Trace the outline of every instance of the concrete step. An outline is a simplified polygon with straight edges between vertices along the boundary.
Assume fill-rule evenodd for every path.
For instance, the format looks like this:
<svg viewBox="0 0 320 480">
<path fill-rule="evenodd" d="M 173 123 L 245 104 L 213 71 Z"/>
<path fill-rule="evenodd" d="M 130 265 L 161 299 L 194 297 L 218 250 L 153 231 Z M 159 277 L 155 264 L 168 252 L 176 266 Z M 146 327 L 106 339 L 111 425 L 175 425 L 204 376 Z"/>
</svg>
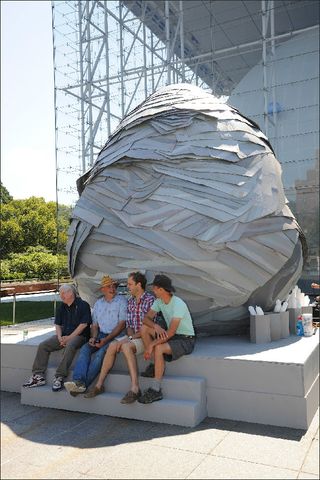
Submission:
<svg viewBox="0 0 320 480">
<path fill-rule="evenodd" d="M 115 392 L 106 392 L 92 399 L 86 399 L 81 395 L 74 397 L 64 390 L 57 392 L 52 392 L 51 385 L 47 385 L 37 388 L 21 388 L 21 403 L 28 405 L 92 413 L 134 419 L 192 427 L 198 424 L 207 416 L 205 403 L 201 401 L 166 398 L 148 405 L 143 405 L 138 402 L 128 405 L 124 405 L 120 403 L 123 393 Z M 114 378 L 114 384 L 121 383 L 124 379 Z"/>
<path fill-rule="evenodd" d="M 204 377 L 199 377 L 168 375 L 164 375 L 162 383 L 162 390 L 165 396 L 171 398 L 184 400 L 205 401 L 206 387 L 206 381 Z M 129 373 L 111 371 L 108 376 L 104 384 L 107 391 L 111 393 L 120 393 L 124 394 L 129 390 L 131 385 Z M 48 367 L 46 374 L 47 385 L 51 386 L 55 375 L 55 367 Z M 139 383 L 141 390 L 145 390 L 151 386 L 151 379 L 142 377 L 139 377 Z M 30 372 L 26 372 L 26 376 L 21 379 L 20 387 L 30 376 Z M 72 380 L 72 372 L 71 370 L 66 380 Z"/>
<path fill-rule="evenodd" d="M 162 384 L 162 390 L 165 397 L 181 400 L 190 400 L 202 402 L 206 402 L 205 396 L 206 394 L 206 383 L 205 378 L 198 377 L 176 376 L 166 376 L 163 377 Z M 119 371 L 119 373 L 113 373 L 108 375 L 105 384 L 107 391 L 112 393 L 119 392 L 126 393 L 130 388 L 130 376 Z M 139 382 L 141 390 L 145 390 L 151 386 L 151 379 L 139 377 Z"/>
</svg>

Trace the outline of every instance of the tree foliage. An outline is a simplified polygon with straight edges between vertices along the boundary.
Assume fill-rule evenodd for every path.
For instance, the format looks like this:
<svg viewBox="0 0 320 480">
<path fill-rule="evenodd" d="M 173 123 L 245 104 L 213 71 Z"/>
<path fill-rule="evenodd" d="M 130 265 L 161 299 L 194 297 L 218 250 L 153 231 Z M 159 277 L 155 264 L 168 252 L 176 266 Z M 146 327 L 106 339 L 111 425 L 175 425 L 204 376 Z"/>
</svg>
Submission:
<svg viewBox="0 0 320 480">
<path fill-rule="evenodd" d="M 43 246 L 29 247 L 25 253 L 11 253 L 6 259 L 2 261 L 1 268 L 1 278 L 4 280 L 10 279 L 21 280 L 36 278 L 42 280 L 48 280 L 57 277 L 59 272 L 59 277 L 68 276 L 67 261 L 67 255 L 55 255 L 49 252 Z"/>
<path fill-rule="evenodd" d="M 9 193 L 9 192 L 5 186 L 0 181 L 0 196 L 1 204 L 5 204 L 11 201 L 12 199 L 12 197 Z"/>
<path fill-rule="evenodd" d="M 41 197 L 32 197 L 22 200 L 11 200 L 3 204 L 1 210 L 0 250 L 1 258 L 7 258 L 10 254 L 25 253 L 29 247 L 43 246 L 48 252 L 55 253 L 64 253 L 67 239 L 67 230 L 69 225 L 70 207 L 63 205 L 59 206 L 59 214 L 57 219 L 56 203 L 52 201 L 47 202 Z"/>
</svg>

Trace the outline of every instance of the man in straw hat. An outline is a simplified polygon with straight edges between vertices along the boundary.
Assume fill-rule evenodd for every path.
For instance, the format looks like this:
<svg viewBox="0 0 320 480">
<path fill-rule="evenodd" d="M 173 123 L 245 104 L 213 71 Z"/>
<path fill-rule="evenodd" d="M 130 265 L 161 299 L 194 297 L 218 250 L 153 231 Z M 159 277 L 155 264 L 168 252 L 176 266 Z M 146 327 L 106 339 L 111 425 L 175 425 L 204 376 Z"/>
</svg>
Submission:
<svg viewBox="0 0 320 480">
<path fill-rule="evenodd" d="M 165 275 L 156 275 L 153 281 L 153 289 L 156 299 L 151 308 L 144 318 L 141 330 L 141 334 L 145 347 L 144 358 L 147 360 L 154 357 L 154 365 L 150 364 L 142 375 L 148 377 L 154 377 L 152 381 L 152 387 L 144 391 L 143 395 L 137 400 L 141 403 L 151 403 L 162 399 L 161 382 L 165 368 L 165 361 L 171 361 L 176 360 L 182 356 L 189 354 L 193 351 L 195 343 L 195 334 L 190 313 L 188 308 L 185 302 L 174 294 L 175 290 L 173 286 L 170 278 Z M 159 325 L 153 322 L 155 317 L 160 311 L 163 315 L 167 328 L 164 329 Z"/>
<path fill-rule="evenodd" d="M 129 404 L 133 403 L 140 397 L 141 393 L 139 386 L 137 361 L 136 356 L 144 352 L 144 346 L 140 332 L 142 321 L 145 315 L 150 309 L 155 300 L 154 296 L 145 291 L 147 281 L 145 275 L 140 272 L 131 272 L 128 278 L 128 289 L 131 296 L 128 302 L 127 323 L 126 321 L 127 335 L 122 340 L 116 341 L 111 344 L 105 356 L 99 377 L 95 386 L 85 394 L 85 398 L 92 398 L 104 392 L 104 382 L 109 372 L 113 366 L 118 353 L 122 352 L 125 357 L 130 375 L 131 381 L 131 385 L 130 389 L 121 400 L 121 404 Z"/>
<path fill-rule="evenodd" d="M 127 300 L 125 296 L 117 294 L 116 290 L 117 286 L 117 282 L 107 275 L 102 278 L 100 289 L 104 296 L 97 300 L 93 308 L 92 315 L 92 319 L 91 336 L 89 340 L 81 349 L 73 372 L 73 381 L 65 382 L 65 387 L 73 397 L 86 391 L 88 386 L 91 384 L 100 371 L 105 353 L 111 341 L 119 337 L 125 325 L 127 314 Z"/>
</svg>

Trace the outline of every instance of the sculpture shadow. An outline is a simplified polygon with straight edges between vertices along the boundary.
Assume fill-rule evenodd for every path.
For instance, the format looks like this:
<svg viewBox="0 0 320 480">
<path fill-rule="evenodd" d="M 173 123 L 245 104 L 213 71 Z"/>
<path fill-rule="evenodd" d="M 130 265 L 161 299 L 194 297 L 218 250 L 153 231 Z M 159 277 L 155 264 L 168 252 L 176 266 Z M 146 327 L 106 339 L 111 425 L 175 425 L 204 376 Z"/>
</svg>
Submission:
<svg viewBox="0 0 320 480">
<path fill-rule="evenodd" d="M 20 394 L 15 393 L 1 392 L 1 401 L 2 423 L 12 431 L 16 436 L 35 444 L 70 447 L 82 449 L 92 449 L 144 441 L 150 441 L 166 437 L 166 445 L 174 447 L 174 443 L 178 440 L 172 437 L 185 437 L 197 431 L 200 435 L 198 441 L 201 441 L 201 432 L 209 433 L 212 440 L 222 432 L 232 432 L 271 438 L 286 439 L 297 443 L 307 434 L 305 430 L 296 429 L 213 418 L 207 418 L 197 426 L 193 428 L 113 417 L 46 408 L 21 405 L 20 400 Z M 190 436 L 190 451 L 194 446 L 192 436 Z"/>
</svg>

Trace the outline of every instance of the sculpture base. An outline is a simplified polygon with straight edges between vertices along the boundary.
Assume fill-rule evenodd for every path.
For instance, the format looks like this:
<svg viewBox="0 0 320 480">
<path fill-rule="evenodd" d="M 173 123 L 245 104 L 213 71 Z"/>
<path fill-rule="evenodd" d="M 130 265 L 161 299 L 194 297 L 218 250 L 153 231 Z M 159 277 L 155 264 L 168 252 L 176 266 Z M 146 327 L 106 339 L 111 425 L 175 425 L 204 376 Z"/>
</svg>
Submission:
<svg viewBox="0 0 320 480">
<path fill-rule="evenodd" d="M 308 428 L 319 404 L 319 329 L 312 337 L 301 337 L 293 336 L 266 344 L 252 344 L 248 336 L 228 336 L 199 338 L 193 353 L 166 365 L 166 377 L 174 383 L 172 376 L 178 377 L 182 383 L 184 377 L 205 379 L 206 409 L 208 417 L 214 417 L 303 429 Z M 33 332 L 34 337 L 22 342 L 22 335 L 1 335 L 1 390 L 20 392 L 22 384 L 30 374 L 32 364 L 39 343 L 54 332 L 52 328 L 44 332 Z M 61 352 L 55 352 L 51 355 L 47 378 L 50 385 Z M 127 373 L 125 359 L 119 354 L 114 368 L 115 372 Z M 140 372 L 144 370 L 146 363 L 140 355 L 138 362 Z M 32 390 L 32 395 L 36 398 L 41 388 Z M 156 420 L 161 422 L 161 413 Z M 113 415 L 111 411 L 105 414 Z M 180 408 L 178 404 L 173 408 Z M 67 408 L 72 409 L 72 405 Z"/>
</svg>

